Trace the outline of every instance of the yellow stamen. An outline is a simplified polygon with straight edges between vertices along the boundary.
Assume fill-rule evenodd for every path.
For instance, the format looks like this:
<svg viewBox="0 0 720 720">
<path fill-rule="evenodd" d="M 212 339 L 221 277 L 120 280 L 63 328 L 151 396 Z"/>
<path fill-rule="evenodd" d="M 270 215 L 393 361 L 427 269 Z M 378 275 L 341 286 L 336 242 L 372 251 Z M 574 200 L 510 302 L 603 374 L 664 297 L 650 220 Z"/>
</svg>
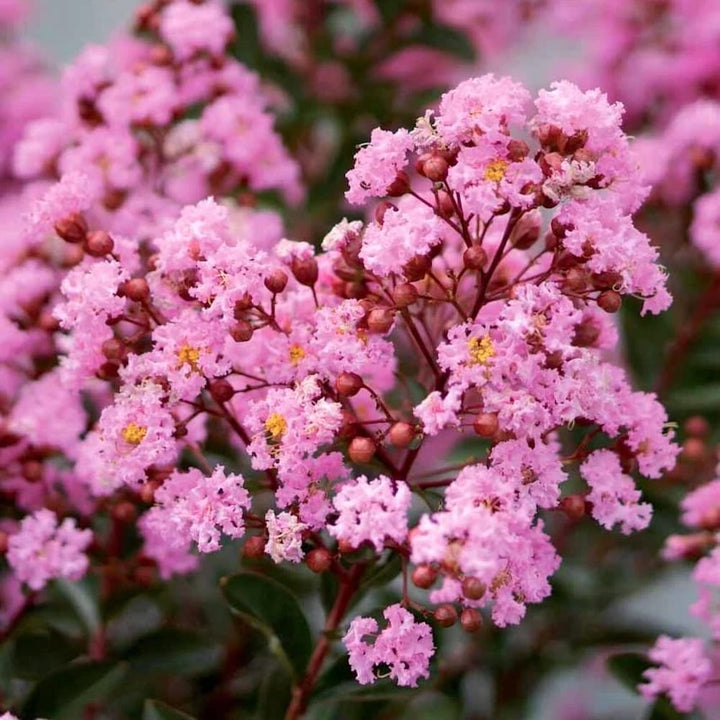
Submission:
<svg viewBox="0 0 720 720">
<path fill-rule="evenodd" d="M 140 426 L 133 422 L 130 422 L 121 432 L 123 439 L 128 443 L 134 445 L 139 445 L 145 437 L 147 433 L 147 427 Z"/>
<path fill-rule="evenodd" d="M 480 338 L 470 338 L 468 342 L 468 347 L 471 364 L 476 364 L 487 365 L 489 360 L 495 355 L 495 348 L 488 334 Z"/>
<path fill-rule="evenodd" d="M 287 430 L 287 422 L 283 416 L 278 413 L 272 413 L 266 420 L 264 424 L 266 429 L 274 440 L 279 440 L 284 435 Z"/>
<path fill-rule="evenodd" d="M 294 366 L 298 365 L 306 356 L 306 352 L 301 346 L 297 345 L 292 345 L 289 352 L 290 360 L 291 364 Z"/>
<path fill-rule="evenodd" d="M 485 169 L 484 174 L 484 178 L 489 181 L 498 182 L 504 178 L 506 169 L 509 164 L 506 160 L 501 159 L 497 159 L 490 162 Z"/>
<path fill-rule="evenodd" d="M 200 357 L 200 349 L 184 343 L 177 352 L 177 356 L 179 361 L 178 369 L 187 363 L 193 371 L 197 372 L 199 368 L 198 365 Z"/>
</svg>

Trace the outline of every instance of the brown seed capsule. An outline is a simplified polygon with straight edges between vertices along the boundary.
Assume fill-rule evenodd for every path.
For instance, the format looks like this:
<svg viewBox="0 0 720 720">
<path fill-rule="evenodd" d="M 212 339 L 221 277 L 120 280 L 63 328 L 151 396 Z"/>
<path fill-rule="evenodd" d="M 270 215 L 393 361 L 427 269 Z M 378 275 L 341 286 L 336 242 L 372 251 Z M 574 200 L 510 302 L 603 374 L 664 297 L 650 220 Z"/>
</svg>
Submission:
<svg viewBox="0 0 720 720">
<path fill-rule="evenodd" d="M 431 155 L 428 159 L 423 162 L 421 174 L 433 182 L 440 182 L 445 180 L 447 176 L 449 167 L 447 160 L 439 155 Z"/>
<path fill-rule="evenodd" d="M 234 396 L 235 391 L 231 383 L 224 379 L 220 378 L 214 380 L 210 383 L 208 388 L 211 396 L 217 403 L 223 403 L 229 401 Z"/>
<path fill-rule="evenodd" d="M 464 596 L 469 599 L 476 600 L 482 598 L 486 591 L 486 587 L 484 583 L 478 579 L 473 577 L 466 577 L 462 582 L 462 591 Z"/>
<path fill-rule="evenodd" d="M 282 269 L 274 269 L 264 280 L 264 284 L 267 289 L 274 294 L 282 293 L 288 282 L 288 276 Z"/>
<path fill-rule="evenodd" d="M 300 284 L 310 287 L 314 285 L 318 278 L 319 271 L 317 262 L 314 257 L 310 257 L 303 259 L 297 257 L 292 260 L 291 269 L 295 277 Z"/>
<path fill-rule="evenodd" d="M 255 559 L 259 559 L 263 557 L 265 553 L 266 539 L 259 535 L 254 535 L 249 537 L 248 537 L 243 547 L 243 555 L 248 558 Z"/>
<path fill-rule="evenodd" d="M 613 290 L 607 290 L 599 294 L 597 301 L 598 306 L 607 313 L 614 313 L 618 311 L 622 304 L 622 298 L 620 294 Z"/>
<path fill-rule="evenodd" d="M 487 255 L 485 251 L 482 247 L 473 245 L 465 250 L 463 254 L 463 262 L 465 267 L 470 270 L 477 271 L 482 269 L 485 265 L 487 261 Z"/>
<path fill-rule="evenodd" d="M 70 243 L 80 243 L 84 241 L 88 230 L 88 226 L 83 216 L 79 213 L 74 213 L 56 222 L 54 227 L 55 231 L 60 238 Z"/>
<path fill-rule="evenodd" d="M 121 286 L 123 294 L 131 300 L 139 302 L 147 299 L 150 293 L 147 281 L 143 278 L 135 278 L 126 282 Z"/>
<path fill-rule="evenodd" d="M 498 416 L 497 413 L 491 413 L 481 412 L 476 417 L 473 423 L 473 428 L 476 434 L 482 437 L 491 438 L 496 434 L 499 428 Z"/>
<path fill-rule="evenodd" d="M 443 627 L 450 627 L 456 623 L 458 618 L 458 613 L 454 606 L 447 604 L 443 604 L 436 608 L 434 614 L 434 618 L 437 623 Z"/>
<path fill-rule="evenodd" d="M 368 328 L 370 332 L 378 334 L 383 334 L 389 331 L 393 324 L 395 312 L 390 308 L 383 308 L 377 307 L 370 311 L 367 320 Z"/>
<path fill-rule="evenodd" d="M 437 571 L 427 565 L 421 565 L 416 567 L 412 574 L 412 581 L 415 586 L 422 589 L 428 589 L 433 585 L 437 577 Z"/>
<path fill-rule="evenodd" d="M 84 244 L 84 248 L 87 253 L 94 257 L 104 257 L 113 251 L 114 247 L 114 241 L 107 232 L 100 230 L 88 232 Z"/>
<path fill-rule="evenodd" d="M 410 187 L 409 176 L 403 171 L 399 171 L 396 177 L 386 190 L 386 194 L 391 197 L 400 197 L 409 191 Z"/>
<path fill-rule="evenodd" d="M 245 342 L 250 340 L 253 334 L 253 328 L 251 324 L 244 320 L 238 320 L 234 326 L 230 330 L 231 337 L 237 342 Z"/>
<path fill-rule="evenodd" d="M 476 610 L 472 608 L 464 608 L 460 615 L 460 623 L 464 631 L 470 633 L 474 633 L 481 629 L 483 623 L 481 614 Z"/>
<path fill-rule="evenodd" d="M 406 448 L 411 444 L 415 437 L 415 428 L 410 424 L 403 421 L 399 421 L 392 425 L 389 431 L 388 436 L 389 440 L 395 447 L 402 448 Z"/>
<path fill-rule="evenodd" d="M 416 302 L 418 298 L 418 292 L 414 285 L 407 283 L 401 283 L 395 287 L 392 293 L 393 300 L 396 306 L 400 308 L 404 308 L 409 306 Z"/>
<path fill-rule="evenodd" d="M 308 553 L 306 557 L 306 562 L 307 566 L 312 572 L 319 573 L 324 573 L 332 566 L 332 554 L 325 548 L 315 548 Z"/>
<path fill-rule="evenodd" d="M 344 397 L 351 397 L 358 393 L 363 386 L 363 380 L 358 374 L 350 372 L 342 372 L 336 377 L 335 385 L 337 392 Z"/>
<path fill-rule="evenodd" d="M 582 495 L 574 494 L 562 498 L 560 502 L 560 507 L 571 520 L 580 520 L 586 513 L 586 502 Z"/>
<path fill-rule="evenodd" d="M 360 436 L 354 438 L 350 443 L 348 449 L 348 455 L 353 462 L 363 464 L 371 461 L 376 451 L 376 443 L 369 437 Z"/>
</svg>

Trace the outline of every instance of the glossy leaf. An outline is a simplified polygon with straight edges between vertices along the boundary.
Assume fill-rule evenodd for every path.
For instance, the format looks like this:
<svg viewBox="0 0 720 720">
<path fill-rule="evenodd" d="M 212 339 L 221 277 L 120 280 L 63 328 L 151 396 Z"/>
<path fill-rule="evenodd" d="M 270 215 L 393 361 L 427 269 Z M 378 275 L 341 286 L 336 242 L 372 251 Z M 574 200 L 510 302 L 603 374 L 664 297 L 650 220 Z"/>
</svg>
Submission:
<svg viewBox="0 0 720 720">
<path fill-rule="evenodd" d="M 267 638 L 271 651 L 298 677 L 304 672 L 312 651 L 312 639 L 310 629 L 296 598 L 280 584 L 263 576 L 253 573 L 245 572 L 223 579 L 222 584 L 225 597 L 232 610 L 249 624 L 262 632 Z"/>
<path fill-rule="evenodd" d="M 607 668 L 611 674 L 617 678 L 623 685 L 634 692 L 637 692 L 637 685 L 643 681 L 643 672 L 653 665 L 644 655 L 637 653 L 622 653 L 611 656 L 607 661 Z"/>
</svg>

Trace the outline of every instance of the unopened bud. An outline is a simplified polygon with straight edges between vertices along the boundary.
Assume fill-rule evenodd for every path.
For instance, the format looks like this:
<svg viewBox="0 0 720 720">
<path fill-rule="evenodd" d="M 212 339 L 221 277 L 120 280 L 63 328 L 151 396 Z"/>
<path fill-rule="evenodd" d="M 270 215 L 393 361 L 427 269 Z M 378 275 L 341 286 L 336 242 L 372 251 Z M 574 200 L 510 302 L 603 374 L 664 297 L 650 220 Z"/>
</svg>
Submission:
<svg viewBox="0 0 720 720">
<path fill-rule="evenodd" d="M 0 531 L 0 556 L 6 554 L 8 548 L 9 534 L 4 531 Z"/>
<path fill-rule="evenodd" d="M 450 627 L 456 623 L 458 618 L 458 613 L 454 606 L 449 604 L 443 604 L 436 608 L 434 614 L 434 618 L 437 623 L 443 627 Z"/>
<path fill-rule="evenodd" d="M 703 439 L 696 437 L 689 437 L 684 442 L 682 446 L 682 456 L 684 460 L 693 463 L 698 463 L 705 459 L 707 452 L 707 447 Z"/>
<path fill-rule="evenodd" d="M 393 325 L 395 313 L 391 308 L 382 308 L 376 307 L 368 313 L 367 323 L 369 331 L 378 334 L 383 334 L 388 332 Z"/>
<path fill-rule="evenodd" d="M 707 420 L 701 416 L 692 416 L 685 422 L 684 427 L 686 433 L 691 436 L 698 437 L 706 437 L 710 432 L 710 426 Z"/>
<path fill-rule="evenodd" d="M 614 313 L 618 311 L 622 304 L 622 298 L 620 294 L 613 290 L 607 290 L 598 295 L 597 302 L 598 306 L 607 313 Z"/>
<path fill-rule="evenodd" d="M 467 577 L 462 582 L 462 592 L 465 597 L 472 600 L 478 600 L 483 597 L 486 591 L 486 585 L 478 579 L 473 577 Z"/>
<path fill-rule="evenodd" d="M 145 300 L 149 297 L 150 292 L 148 282 L 143 278 L 134 278 L 124 283 L 121 287 L 123 293 L 128 299 L 139 302 Z"/>
<path fill-rule="evenodd" d="M 127 355 L 127 350 L 124 343 L 120 340 L 116 338 L 111 338 L 102 343 L 101 350 L 103 354 L 108 360 L 123 361 Z"/>
<path fill-rule="evenodd" d="M 119 521 L 126 524 L 132 522 L 137 516 L 137 509 L 135 505 L 128 501 L 123 501 L 114 506 L 112 510 L 112 517 Z"/>
<path fill-rule="evenodd" d="M 440 182 L 445 180 L 447 176 L 449 167 L 448 162 L 441 155 L 433 155 L 423 162 L 421 174 L 433 182 Z"/>
<path fill-rule="evenodd" d="M 56 222 L 54 227 L 55 231 L 60 238 L 70 243 L 80 243 L 84 241 L 88 230 L 87 224 L 83 216 L 79 213 L 74 213 Z"/>
<path fill-rule="evenodd" d="M 406 448 L 411 444 L 415 437 L 415 430 L 412 425 L 403 421 L 394 423 L 389 431 L 388 436 L 390 441 L 395 447 L 402 448 Z"/>
<path fill-rule="evenodd" d="M 574 520 L 579 520 L 586 514 L 586 503 L 584 497 L 578 494 L 573 494 L 562 498 L 560 502 L 560 507 L 564 513 L 565 512 L 568 517 Z"/>
<path fill-rule="evenodd" d="M 243 555 L 248 558 L 253 559 L 259 559 L 263 557 L 265 553 L 266 539 L 259 535 L 254 535 L 249 537 L 248 537 L 243 547 Z"/>
<path fill-rule="evenodd" d="M 399 171 L 395 179 L 386 189 L 386 194 L 391 197 L 399 197 L 407 193 L 410 188 L 410 184 L 408 176 L 404 171 Z"/>
<path fill-rule="evenodd" d="M 37 482 L 43 478 L 43 464 L 38 460 L 27 460 L 22 463 L 22 475 L 27 481 L 32 483 Z"/>
<path fill-rule="evenodd" d="M 412 581 L 415 586 L 422 589 L 428 589 L 433 585 L 437 577 L 437 571 L 428 565 L 420 565 L 412 572 Z"/>
<path fill-rule="evenodd" d="M 113 251 L 114 247 L 114 242 L 110 235 L 106 232 L 101 230 L 96 230 L 88 233 L 85 240 L 84 247 L 86 252 L 93 257 L 104 257 Z"/>
<path fill-rule="evenodd" d="M 460 623 L 464 631 L 470 633 L 474 633 L 481 629 L 483 624 L 482 615 L 476 609 L 470 608 L 464 608 L 460 615 Z"/>
<path fill-rule="evenodd" d="M 315 548 L 308 553 L 305 560 L 308 568 L 313 572 L 318 573 L 324 573 L 332 566 L 332 555 L 326 548 Z"/>
<path fill-rule="evenodd" d="M 250 340 L 253 335 L 253 328 L 251 324 L 244 320 L 238 320 L 230 330 L 230 334 L 234 341 L 239 342 L 245 342 Z"/>
<path fill-rule="evenodd" d="M 584 321 L 576 326 L 572 342 L 576 347 L 593 347 L 600 335 L 600 328 L 592 322 Z"/>
<path fill-rule="evenodd" d="M 313 286 L 317 280 L 319 272 L 317 262 L 314 256 L 302 259 L 297 257 L 292 259 L 291 268 L 293 274 L 299 283 L 306 286 Z"/>
<path fill-rule="evenodd" d="M 496 434 L 499 428 L 498 413 L 491 413 L 481 412 L 476 417 L 473 423 L 473 428 L 476 434 L 482 437 L 491 438 Z"/>
<path fill-rule="evenodd" d="M 228 402 L 235 395 L 235 390 L 228 380 L 221 378 L 210 382 L 208 389 L 211 396 L 215 402 L 220 403 Z"/>
<path fill-rule="evenodd" d="M 487 255 L 484 249 L 479 246 L 473 245 L 465 250 L 463 254 L 463 262 L 465 267 L 470 270 L 477 271 L 482 269 L 485 265 L 487 261 Z"/>
<path fill-rule="evenodd" d="M 348 455 L 353 462 L 361 464 L 367 463 L 371 461 L 376 451 L 376 443 L 369 437 L 360 436 L 354 438 L 350 443 L 348 449 Z"/>
<path fill-rule="evenodd" d="M 452 217 L 456 210 L 455 205 L 451 196 L 447 191 L 443 190 L 438 192 L 437 199 L 437 212 L 441 217 L 446 218 Z"/>
<path fill-rule="evenodd" d="M 337 392 L 344 397 L 351 397 L 357 394 L 363 386 L 363 380 L 358 374 L 350 372 L 342 372 L 336 377 L 335 385 Z"/>
<path fill-rule="evenodd" d="M 119 376 L 119 366 L 116 362 L 108 361 L 100 366 L 96 374 L 99 379 L 106 381 L 114 380 Z"/>
<path fill-rule="evenodd" d="M 430 269 L 431 267 L 431 262 L 429 258 L 425 256 L 419 255 L 412 258 L 403 268 L 403 273 L 406 279 L 411 282 L 422 280 Z"/>
<path fill-rule="evenodd" d="M 287 274 L 281 269 L 274 269 L 264 280 L 264 284 L 267 289 L 274 294 L 282 293 L 286 286 L 287 286 L 288 278 Z"/>
<path fill-rule="evenodd" d="M 397 285 L 392 292 L 393 301 L 398 308 L 404 308 L 409 306 L 416 302 L 418 298 L 418 292 L 414 285 L 410 283 L 402 283 Z"/>
</svg>

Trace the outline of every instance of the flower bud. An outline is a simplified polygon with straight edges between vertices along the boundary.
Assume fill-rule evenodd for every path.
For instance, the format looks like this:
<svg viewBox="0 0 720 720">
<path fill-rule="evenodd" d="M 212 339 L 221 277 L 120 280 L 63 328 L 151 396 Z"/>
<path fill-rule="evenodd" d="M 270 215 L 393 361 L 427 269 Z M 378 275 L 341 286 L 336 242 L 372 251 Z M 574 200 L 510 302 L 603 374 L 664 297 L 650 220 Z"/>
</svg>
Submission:
<svg viewBox="0 0 720 720">
<path fill-rule="evenodd" d="M 337 392 L 344 397 L 351 397 L 357 394 L 363 386 L 363 380 L 358 374 L 351 372 L 342 372 L 336 377 L 335 385 Z"/>
<path fill-rule="evenodd" d="M 403 271 L 406 279 L 411 282 L 422 280 L 430 269 L 431 267 L 431 262 L 429 258 L 423 255 L 419 255 L 414 257 L 404 266 Z"/>
<path fill-rule="evenodd" d="M 123 523 L 127 524 L 133 521 L 137 516 L 137 509 L 135 505 L 128 501 L 123 501 L 114 506 L 112 510 L 112 517 Z"/>
<path fill-rule="evenodd" d="M 318 278 L 319 271 L 317 262 L 314 257 L 310 257 L 303 259 L 297 257 L 292 259 L 291 268 L 294 276 L 300 284 L 310 287 L 314 285 Z"/>
<path fill-rule="evenodd" d="M 408 176 L 404 171 L 399 171 L 395 179 L 386 189 L 386 194 L 391 197 L 399 197 L 407 193 L 410 188 L 410 184 Z"/>
<path fill-rule="evenodd" d="M 251 308 L 253 304 L 251 296 L 246 292 L 243 296 L 236 301 L 233 310 L 233 315 L 236 320 L 241 320 L 245 319 L 245 314 L 247 310 Z"/>
<path fill-rule="evenodd" d="M 614 313 L 618 311 L 622 304 L 622 298 L 620 294 L 613 290 L 606 290 L 599 295 L 597 299 L 597 305 L 607 313 Z"/>
<path fill-rule="evenodd" d="M 439 155 L 431 155 L 428 159 L 423 162 L 422 167 L 421 174 L 433 182 L 440 182 L 445 180 L 447 176 L 449 167 L 447 160 Z"/>
<path fill-rule="evenodd" d="M 529 153 L 529 147 L 527 143 L 519 139 L 513 139 L 508 142 L 507 149 L 508 159 L 513 162 L 519 162 L 525 159 Z"/>
<path fill-rule="evenodd" d="M 684 423 L 684 430 L 688 435 L 696 437 L 706 437 L 710 432 L 710 427 L 708 422 L 703 416 L 692 416 Z"/>
<path fill-rule="evenodd" d="M 54 227 L 56 234 L 65 241 L 71 243 L 80 243 L 84 241 L 88 230 L 88 226 L 83 216 L 79 213 L 74 213 L 56 222 Z"/>
<path fill-rule="evenodd" d="M 230 334 L 234 341 L 239 342 L 245 342 L 251 339 L 254 331 L 252 325 L 248 322 L 244 320 L 238 320 L 234 326 L 230 330 Z"/>
<path fill-rule="evenodd" d="M 409 306 L 416 302 L 418 298 L 418 292 L 414 285 L 410 283 L 402 283 L 397 285 L 392 292 L 393 301 L 398 308 L 404 308 Z"/>
<path fill-rule="evenodd" d="M 477 271 L 482 270 L 487 261 L 487 255 L 485 251 L 482 247 L 474 245 L 465 250 L 463 254 L 463 262 L 465 267 L 470 270 Z"/>
<path fill-rule="evenodd" d="M 416 567 L 412 574 L 412 581 L 415 586 L 422 589 L 428 589 L 433 585 L 437 577 L 437 571 L 428 565 L 421 565 Z"/>
<path fill-rule="evenodd" d="M 358 436 L 351 441 L 348 448 L 348 454 L 351 460 L 355 463 L 363 464 L 371 461 L 376 451 L 376 444 L 371 438 L 363 436 Z"/>
<path fill-rule="evenodd" d="M 703 439 L 695 437 L 689 437 L 684 442 L 682 446 L 682 458 L 691 463 L 699 463 L 705 459 L 707 452 L 707 447 Z"/>
<path fill-rule="evenodd" d="M 446 190 L 439 190 L 437 197 L 437 214 L 444 218 L 451 218 L 455 212 L 455 205 L 451 196 Z"/>
<path fill-rule="evenodd" d="M 305 560 L 308 568 L 315 573 L 324 573 L 332 566 L 332 554 L 325 548 L 315 548 L 308 553 Z"/>
<path fill-rule="evenodd" d="M 482 616 L 476 609 L 470 608 L 464 608 L 460 615 L 460 623 L 464 631 L 470 633 L 474 633 L 481 629 L 483 623 Z"/>
<path fill-rule="evenodd" d="M 105 381 L 113 380 L 117 378 L 119 373 L 119 365 L 115 362 L 109 361 L 102 364 L 96 373 L 98 378 Z"/>
<path fill-rule="evenodd" d="M 139 302 L 145 300 L 149 297 L 150 293 L 149 287 L 147 281 L 143 278 L 134 278 L 124 283 L 121 287 L 122 293 L 130 300 Z"/>
<path fill-rule="evenodd" d="M 376 307 L 369 312 L 367 322 L 368 328 L 370 332 L 378 334 L 384 334 L 388 332 L 393 325 L 395 313 L 391 308 L 381 307 Z"/>
<path fill-rule="evenodd" d="M 577 266 L 573 266 L 566 273 L 563 283 L 563 287 L 571 291 L 578 292 L 585 290 L 586 286 L 586 272 Z"/>
<path fill-rule="evenodd" d="M 443 604 L 436 608 L 434 614 L 434 618 L 437 623 L 443 627 L 450 627 L 456 623 L 458 618 L 458 613 L 454 606 L 449 604 Z"/>
<path fill-rule="evenodd" d="M 43 478 L 43 464 L 38 460 L 34 460 L 30 459 L 22 463 L 22 474 L 26 481 L 33 483 L 37 482 Z"/>
<path fill-rule="evenodd" d="M 552 218 L 550 225 L 551 230 L 556 237 L 561 240 L 565 238 L 568 232 L 569 232 L 574 228 L 570 225 L 563 223 L 557 216 Z"/>
<path fill-rule="evenodd" d="M 571 520 L 579 520 L 586 514 L 586 503 L 584 497 L 578 494 L 573 494 L 562 498 L 559 507 Z"/>
<path fill-rule="evenodd" d="M 491 413 L 481 412 L 476 417 L 473 424 L 473 428 L 476 434 L 480 436 L 480 437 L 491 438 L 496 434 L 499 428 L 498 413 Z"/>
<path fill-rule="evenodd" d="M 593 347 L 600 335 L 600 328 L 591 321 L 584 321 L 576 326 L 572 342 L 576 347 Z"/>
<path fill-rule="evenodd" d="M 104 257 L 113 251 L 114 247 L 114 241 L 107 232 L 100 230 L 88 232 L 84 244 L 84 248 L 87 253 L 94 257 Z"/>
<path fill-rule="evenodd" d="M 395 447 L 402 448 L 406 448 L 411 444 L 415 437 L 415 428 L 410 424 L 403 421 L 399 421 L 392 425 L 389 431 L 388 436 L 390 441 Z"/>
<path fill-rule="evenodd" d="M 246 558 L 255 559 L 259 559 L 263 557 L 265 552 L 266 541 L 264 537 L 260 535 L 255 535 L 248 537 L 243 547 L 243 554 Z"/>
<path fill-rule="evenodd" d="M 220 404 L 228 401 L 235 395 L 235 390 L 229 381 L 223 378 L 216 379 L 209 383 L 208 391 L 215 402 Z"/>
<path fill-rule="evenodd" d="M 4 531 L 0 531 L 0 556 L 5 555 L 8 549 L 9 534 Z"/>
<path fill-rule="evenodd" d="M 282 293 L 286 286 L 287 286 L 288 278 L 287 274 L 281 269 L 274 269 L 264 280 L 264 284 L 267 289 L 274 294 Z"/>
<path fill-rule="evenodd" d="M 465 597 L 472 600 L 478 600 L 483 597 L 486 591 L 486 587 L 484 583 L 475 577 L 466 577 L 462 582 L 462 592 Z"/>
<path fill-rule="evenodd" d="M 39 328 L 47 332 L 54 332 L 58 330 L 60 326 L 59 320 L 53 316 L 50 311 L 45 310 L 41 312 L 37 323 Z"/>
<path fill-rule="evenodd" d="M 540 232 L 540 224 L 538 215 L 524 215 L 513 229 L 510 238 L 510 243 L 516 248 L 522 250 L 530 249 L 539 238 Z"/>
</svg>

